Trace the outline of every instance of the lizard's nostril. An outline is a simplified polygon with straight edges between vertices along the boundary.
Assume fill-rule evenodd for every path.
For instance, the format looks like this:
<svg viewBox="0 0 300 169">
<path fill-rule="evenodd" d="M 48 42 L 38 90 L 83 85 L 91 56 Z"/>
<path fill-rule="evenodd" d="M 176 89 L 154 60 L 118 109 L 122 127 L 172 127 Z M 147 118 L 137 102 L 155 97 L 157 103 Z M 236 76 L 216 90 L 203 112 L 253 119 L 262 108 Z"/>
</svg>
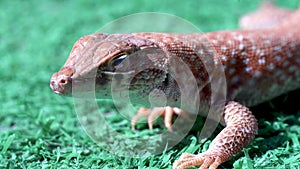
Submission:
<svg viewBox="0 0 300 169">
<path fill-rule="evenodd" d="M 67 82 L 67 80 L 65 79 L 61 79 L 60 82 L 62 84 L 66 84 Z"/>
</svg>

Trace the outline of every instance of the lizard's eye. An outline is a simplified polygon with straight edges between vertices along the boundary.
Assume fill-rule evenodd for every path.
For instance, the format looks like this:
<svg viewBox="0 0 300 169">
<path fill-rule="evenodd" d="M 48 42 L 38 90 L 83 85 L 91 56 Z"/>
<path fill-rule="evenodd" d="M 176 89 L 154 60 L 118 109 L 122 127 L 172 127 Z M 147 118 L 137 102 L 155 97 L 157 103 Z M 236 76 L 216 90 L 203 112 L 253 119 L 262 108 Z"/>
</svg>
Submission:
<svg viewBox="0 0 300 169">
<path fill-rule="evenodd" d="M 114 67 L 118 66 L 127 56 L 126 54 L 122 55 L 121 55 L 115 58 L 111 61 L 111 65 Z"/>
</svg>

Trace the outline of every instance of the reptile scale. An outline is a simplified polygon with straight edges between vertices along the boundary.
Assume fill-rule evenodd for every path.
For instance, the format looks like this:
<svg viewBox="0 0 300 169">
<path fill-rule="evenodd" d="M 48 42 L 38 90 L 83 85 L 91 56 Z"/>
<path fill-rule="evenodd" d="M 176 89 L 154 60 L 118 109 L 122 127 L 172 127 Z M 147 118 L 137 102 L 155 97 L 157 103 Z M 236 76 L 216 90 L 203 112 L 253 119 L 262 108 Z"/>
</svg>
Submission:
<svg viewBox="0 0 300 169">
<path fill-rule="evenodd" d="M 256 105 L 287 92 L 300 88 L 300 10 L 286 12 L 282 21 L 271 28 L 248 30 L 221 31 L 201 34 L 149 33 L 109 34 L 97 33 L 85 36 L 79 39 L 75 44 L 66 63 L 59 72 L 53 74 L 51 79 L 50 86 L 55 93 L 65 95 L 72 93 L 72 81 L 80 79 L 88 79 L 89 72 L 96 71 L 96 90 L 100 91 L 102 99 L 110 96 L 111 75 L 120 75 L 119 80 L 122 80 L 122 75 L 128 73 L 134 68 L 142 65 L 131 65 L 144 63 L 142 61 L 132 62 L 130 66 L 122 65 L 122 61 L 135 55 L 132 54 L 150 49 L 158 49 L 165 51 L 166 55 L 146 55 L 147 59 L 154 63 L 152 67 L 137 74 L 131 82 L 129 90 L 135 94 L 139 101 L 143 102 L 142 98 L 146 98 L 150 91 L 157 89 L 162 90 L 173 105 L 162 108 L 154 109 L 141 108 L 131 122 L 133 129 L 136 121 L 142 116 L 149 116 L 150 129 L 152 125 L 153 115 L 165 115 L 165 124 L 168 129 L 172 129 L 171 118 L 173 114 L 182 114 L 186 112 L 175 107 L 180 104 L 180 89 L 175 79 L 170 76 L 171 62 L 174 57 L 178 58 L 189 67 L 200 89 L 199 94 L 202 100 L 199 109 L 200 114 L 205 115 L 210 99 L 212 93 L 207 68 L 207 59 L 202 59 L 208 56 L 213 60 L 217 60 L 215 64 L 221 63 L 225 74 L 226 84 L 226 96 L 224 110 L 221 114 L 225 127 L 215 138 L 207 151 L 196 155 L 185 153 L 173 163 L 173 168 L 181 169 L 193 166 L 200 165 L 201 169 L 207 168 L 214 169 L 247 146 L 256 135 L 258 128 L 257 120 L 247 107 Z M 171 69 L 175 71 L 181 71 L 181 66 L 177 65 Z M 188 80 L 184 85 L 190 85 Z"/>
</svg>

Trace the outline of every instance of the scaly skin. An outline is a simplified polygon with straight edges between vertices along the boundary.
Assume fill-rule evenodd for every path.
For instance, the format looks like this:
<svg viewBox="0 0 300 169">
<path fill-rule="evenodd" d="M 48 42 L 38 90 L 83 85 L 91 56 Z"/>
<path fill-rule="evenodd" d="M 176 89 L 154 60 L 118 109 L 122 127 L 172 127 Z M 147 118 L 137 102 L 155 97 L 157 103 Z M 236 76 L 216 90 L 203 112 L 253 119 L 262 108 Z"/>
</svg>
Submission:
<svg viewBox="0 0 300 169">
<path fill-rule="evenodd" d="M 110 35 L 98 33 L 83 37 L 76 42 L 64 67 L 52 76 L 50 86 L 55 93 L 65 95 L 71 93 L 73 81 L 91 78 L 92 72 L 96 72 L 96 88 L 101 98 L 110 98 L 111 75 L 120 75 L 118 80 L 122 80 L 124 75 L 148 64 L 155 63 L 148 68 L 138 73 L 131 82 L 129 90 L 133 92 L 136 98 L 133 102 L 145 103 L 148 94 L 154 89 L 159 89 L 165 93 L 172 107 L 149 109 L 141 108 L 138 114 L 133 121 L 133 127 L 138 118 L 145 115 L 150 117 L 149 124 L 152 125 L 153 114 L 166 116 L 165 124 L 171 131 L 171 114 L 184 114 L 184 110 L 174 107 L 180 104 L 180 90 L 178 85 L 170 75 L 171 64 L 173 57 L 178 57 L 189 67 L 195 78 L 200 89 L 199 94 L 201 98 L 200 113 L 205 116 L 212 92 L 209 83 L 209 74 L 204 66 L 208 61 L 203 58 L 208 57 L 219 60 L 222 64 L 227 82 L 226 105 L 222 114 L 222 119 L 226 126 L 213 141 L 207 151 L 197 155 L 184 153 L 178 160 L 174 162 L 173 168 L 180 169 L 201 164 L 202 169 L 209 167 L 214 169 L 249 144 L 257 132 L 257 122 L 250 110 L 245 106 L 252 106 L 270 99 L 282 94 L 300 87 L 300 35 L 299 30 L 300 10 L 298 10 L 281 23 L 272 29 L 224 31 L 201 34 L 183 34 L 149 33 L 116 34 Z M 133 55 L 139 52 L 147 51 L 151 52 L 153 48 L 163 51 L 166 54 Z M 132 59 L 128 66 L 119 63 L 126 59 Z M 179 70 L 180 66 L 174 68 L 175 72 Z M 185 85 L 190 85 L 188 80 Z"/>
</svg>

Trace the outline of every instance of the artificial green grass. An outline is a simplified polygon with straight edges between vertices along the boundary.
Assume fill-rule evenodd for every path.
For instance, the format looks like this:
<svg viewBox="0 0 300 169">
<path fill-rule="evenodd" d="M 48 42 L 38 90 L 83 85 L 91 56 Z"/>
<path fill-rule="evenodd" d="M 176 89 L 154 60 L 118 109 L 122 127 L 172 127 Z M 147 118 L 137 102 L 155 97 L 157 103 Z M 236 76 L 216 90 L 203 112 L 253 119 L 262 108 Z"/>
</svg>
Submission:
<svg viewBox="0 0 300 169">
<path fill-rule="evenodd" d="M 103 1 L 67 0 L 42 1 L 36 0 L 25 1 L 17 0 L 2 0 L 0 4 L 0 49 L 1 53 L 0 76 L 1 81 L 0 86 L 0 168 L 170 168 L 173 161 L 178 158 L 181 153 L 186 152 L 197 153 L 207 149 L 211 139 L 199 144 L 196 137 L 198 132 L 192 132 L 177 146 L 161 155 L 141 158 L 116 157 L 100 147 L 89 138 L 81 127 L 76 115 L 72 98 L 55 95 L 49 88 L 49 80 L 52 74 L 58 70 L 63 65 L 74 42 L 80 37 L 87 34 L 93 33 L 108 22 L 131 13 L 153 11 L 173 14 L 188 20 L 204 31 L 212 31 L 237 28 L 237 20 L 243 14 L 256 9 L 259 1 L 239 0 L 224 1 L 218 0 L 204 1 L 162 1 L 158 0 L 150 1 L 143 0 L 139 1 L 123 1 L 119 0 L 111 1 L 107 0 Z M 299 143 L 300 137 L 300 108 L 287 113 L 276 108 L 280 104 L 287 104 L 283 101 L 277 104 L 268 112 L 272 118 L 262 117 L 259 123 L 260 131 L 256 139 L 243 151 L 221 166 L 223 168 L 297 168 L 300 164 L 300 147 Z M 130 129 L 130 122 L 114 113 L 107 120 L 115 129 L 124 133 L 134 134 Z M 144 125 L 138 127 L 137 135 L 143 137 L 149 136 L 166 129 L 157 127 L 152 133 Z M 300 1 L 277 1 L 282 5 L 288 7 L 295 8 Z M 113 110 L 111 101 L 100 101 L 100 105 L 108 112 Z M 257 112 L 263 111 L 258 108 Z"/>
</svg>

